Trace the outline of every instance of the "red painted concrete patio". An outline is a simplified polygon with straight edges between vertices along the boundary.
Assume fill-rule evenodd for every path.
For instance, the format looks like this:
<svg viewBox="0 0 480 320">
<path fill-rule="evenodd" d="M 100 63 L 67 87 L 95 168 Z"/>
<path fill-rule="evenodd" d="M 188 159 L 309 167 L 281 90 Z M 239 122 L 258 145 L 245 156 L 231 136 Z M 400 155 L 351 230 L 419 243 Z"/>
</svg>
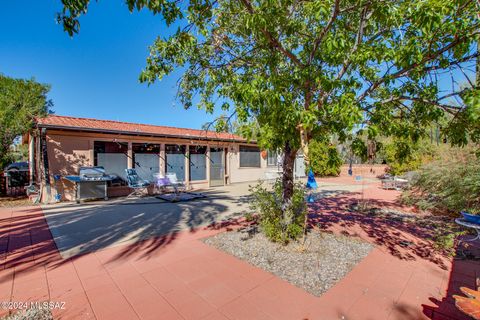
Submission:
<svg viewBox="0 0 480 320">
<path fill-rule="evenodd" d="M 310 219 L 312 226 L 331 232 L 354 235 L 375 244 L 376 248 L 343 279 L 321 297 L 315 297 L 275 276 L 204 244 L 199 239 L 226 230 L 228 226 L 178 233 L 133 244 L 115 247 L 64 260 L 60 257 L 40 208 L 36 207 L 10 209 L 0 208 L 0 301 L 65 301 L 65 310 L 54 310 L 54 317 L 61 319 L 289 319 L 469 319 L 456 310 L 451 295 L 458 293 L 460 286 L 474 287 L 475 277 L 480 277 L 480 262 L 451 260 L 433 253 L 430 245 L 417 230 L 345 211 L 346 205 L 359 197 L 359 192 L 323 200 L 311 209 Z M 382 191 L 376 183 L 366 185 L 364 197 L 385 206 L 396 206 L 395 199 L 398 193 L 394 191 Z M 404 249 L 400 242 L 406 239 L 415 244 Z M 9 311 L 1 310 L 0 315 L 5 315 Z"/>
</svg>

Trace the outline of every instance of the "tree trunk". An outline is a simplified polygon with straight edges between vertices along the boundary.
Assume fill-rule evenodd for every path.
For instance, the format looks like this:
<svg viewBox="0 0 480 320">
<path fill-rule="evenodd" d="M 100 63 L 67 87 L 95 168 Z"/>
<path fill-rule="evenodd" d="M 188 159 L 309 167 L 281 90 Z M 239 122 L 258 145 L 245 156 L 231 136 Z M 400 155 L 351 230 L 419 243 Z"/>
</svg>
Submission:
<svg viewBox="0 0 480 320">
<path fill-rule="evenodd" d="M 301 125 L 299 126 L 301 142 L 301 146 L 303 154 L 306 171 L 310 169 L 309 148 L 309 140 L 308 133 Z"/>
<path fill-rule="evenodd" d="M 291 217 L 287 217 L 286 214 L 287 209 L 290 207 L 293 195 L 294 187 L 294 174 L 293 176 L 294 163 L 296 156 L 297 150 L 291 148 L 290 143 L 286 142 L 284 149 L 283 165 L 282 182 L 282 207 L 284 222 L 287 224 L 291 223 Z"/>
</svg>

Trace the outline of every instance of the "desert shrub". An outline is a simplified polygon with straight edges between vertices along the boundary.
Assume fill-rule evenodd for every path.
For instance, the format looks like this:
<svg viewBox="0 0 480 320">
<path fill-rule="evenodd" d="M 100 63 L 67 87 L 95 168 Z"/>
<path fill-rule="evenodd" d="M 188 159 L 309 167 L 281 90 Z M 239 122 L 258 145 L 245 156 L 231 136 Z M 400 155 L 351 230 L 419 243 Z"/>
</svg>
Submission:
<svg viewBox="0 0 480 320">
<path fill-rule="evenodd" d="M 309 145 L 309 153 L 310 165 L 314 173 L 319 176 L 337 176 L 340 174 L 341 166 L 343 163 L 342 159 L 335 146 L 326 141 L 313 140 Z"/>
<path fill-rule="evenodd" d="M 301 236 L 304 230 L 305 217 L 307 210 L 305 199 L 305 188 L 300 184 L 295 184 L 294 188 L 294 192 L 291 203 L 284 213 L 281 208 L 282 204 L 282 184 L 280 179 L 276 179 L 271 191 L 261 182 L 250 188 L 252 199 L 250 207 L 256 212 L 261 231 L 271 240 L 275 242 L 286 243 Z"/>
<path fill-rule="evenodd" d="M 480 214 L 480 162 L 477 156 L 467 150 L 455 152 L 452 150 L 448 157 L 440 160 L 434 161 L 421 167 L 418 171 L 417 178 L 413 181 L 410 189 L 404 192 L 403 199 L 407 204 L 414 204 L 418 206 L 422 209 L 427 209 L 442 212 L 457 213 L 463 210 L 475 213 Z"/>
</svg>

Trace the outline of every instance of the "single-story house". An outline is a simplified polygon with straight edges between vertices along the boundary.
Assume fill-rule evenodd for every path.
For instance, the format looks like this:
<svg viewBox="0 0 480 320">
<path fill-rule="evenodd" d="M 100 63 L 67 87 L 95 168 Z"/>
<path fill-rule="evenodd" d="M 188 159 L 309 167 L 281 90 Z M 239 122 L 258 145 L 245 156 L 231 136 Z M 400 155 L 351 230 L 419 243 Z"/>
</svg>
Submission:
<svg viewBox="0 0 480 320">
<path fill-rule="evenodd" d="M 35 127 L 24 140 L 29 146 L 29 160 L 32 180 L 42 188 L 42 202 L 49 202 L 53 199 L 70 201 L 75 199 L 74 184 L 63 178 L 68 175 L 77 175 L 81 166 L 104 166 L 106 173 L 119 177 L 108 184 L 108 196 L 128 195 L 130 191 L 125 181 L 125 169 L 134 167 L 141 178 L 152 181 L 155 174 L 173 173 L 190 188 L 194 189 L 214 187 L 234 183 L 253 181 L 270 177 L 280 170 L 278 163 L 278 156 L 273 152 L 262 151 L 256 144 L 234 134 L 209 131 L 104 120 L 53 115 L 37 119 Z M 304 175 L 303 160 L 300 155 L 297 161 L 296 172 L 299 177 Z"/>
</svg>

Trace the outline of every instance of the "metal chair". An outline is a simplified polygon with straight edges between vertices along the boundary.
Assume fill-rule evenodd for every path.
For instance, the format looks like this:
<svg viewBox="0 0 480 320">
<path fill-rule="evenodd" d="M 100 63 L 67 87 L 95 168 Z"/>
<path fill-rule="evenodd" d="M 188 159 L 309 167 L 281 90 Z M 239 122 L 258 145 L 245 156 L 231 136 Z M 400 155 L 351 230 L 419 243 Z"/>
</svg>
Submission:
<svg viewBox="0 0 480 320">
<path fill-rule="evenodd" d="M 169 180 L 170 184 L 169 186 L 173 187 L 175 193 L 184 192 L 186 191 L 186 187 L 184 183 L 178 180 L 176 173 L 167 173 L 165 177 Z"/>
<path fill-rule="evenodd" d="M 135 169 L 125 169 L 128 186 L 134 190 L 126 197 L 139 196 L 143 196 L 145 192 L 146 193 L 148 194 L 148 190 L 146 189 L 151 185 L 150 181 L 140 179 Z"/>
</svg>

